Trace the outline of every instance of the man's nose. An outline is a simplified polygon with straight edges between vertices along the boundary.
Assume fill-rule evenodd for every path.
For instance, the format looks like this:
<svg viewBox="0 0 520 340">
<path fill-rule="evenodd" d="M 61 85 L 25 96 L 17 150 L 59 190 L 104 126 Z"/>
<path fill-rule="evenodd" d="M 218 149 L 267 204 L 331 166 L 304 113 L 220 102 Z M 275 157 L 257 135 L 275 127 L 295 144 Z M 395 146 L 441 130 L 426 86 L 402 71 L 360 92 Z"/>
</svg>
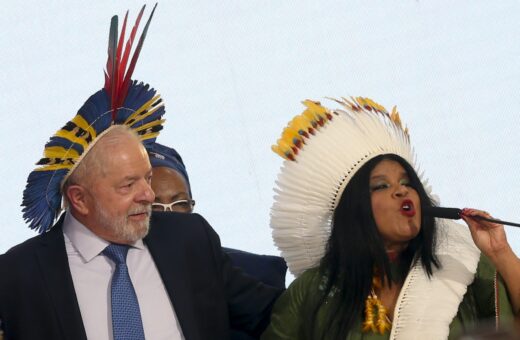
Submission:
<svg viewBox="0 0 520 340">
<path fill-rule="evenodd" d="M 150 203 L 150 204 L 154 202 L 155 198 L 155 194 L 151 187 L 151 186 L 148 182 L 144 181 L 144 182 L 141 189 L 140 187 L 140 192 L 137 198 L 139 202 Z"/>
</svg>

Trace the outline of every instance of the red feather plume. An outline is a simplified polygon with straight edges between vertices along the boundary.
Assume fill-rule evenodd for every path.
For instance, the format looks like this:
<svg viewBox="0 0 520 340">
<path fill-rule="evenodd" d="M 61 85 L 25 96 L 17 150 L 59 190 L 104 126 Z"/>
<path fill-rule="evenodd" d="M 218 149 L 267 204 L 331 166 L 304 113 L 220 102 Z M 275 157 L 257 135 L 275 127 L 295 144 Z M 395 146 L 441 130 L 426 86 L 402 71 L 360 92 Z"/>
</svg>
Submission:
<svg viewBox="0 0 520 340">
<path fill-rule="evenodd" d="M 112 119 L 114 122 L 117 109 L 122 105 L 127 94 L 131 83 L 131 77 L 135 68 L 136 63 L 143 45 L 146 34 L 157 5 L 156 3 L 142 32 L 128 68 L 126 68 L 127 64 L 138 27 L 145 9 L 146 5 L 143 6 L 135 22 L 123 52 L 124 40 L 128 15 L 128 10 L 123 23 L 121 34 L 118 42 L 118 16 L 112 17 L 109 36 L 108 51 L 108 57 L 105 75 L 105 83 L 104 88 L 108 94 L 111 100 Z"/>
</svg>

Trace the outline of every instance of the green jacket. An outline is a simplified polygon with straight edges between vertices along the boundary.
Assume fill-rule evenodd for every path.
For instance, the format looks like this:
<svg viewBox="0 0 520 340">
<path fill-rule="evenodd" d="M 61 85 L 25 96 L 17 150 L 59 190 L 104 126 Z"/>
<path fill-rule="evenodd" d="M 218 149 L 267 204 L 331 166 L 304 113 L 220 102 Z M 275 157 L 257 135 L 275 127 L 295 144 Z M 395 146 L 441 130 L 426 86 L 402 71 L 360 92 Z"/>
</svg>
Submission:
<svg viewBox="0 0 520 340">
<path fill-rule="evenodd" d="M 305 319 L 305 315 L 310 312 L 310 308 L 320 296 L 325 279 L 317 267 L 308 270 L 295 280 L 277 302 L 273 310 L 269 327 L 262 336 L 262 340 L 317 338 L 302 334 Z M 494 323 L 496 315 L 495 309 L 495 269 L 488 258 L 481 255 L 474 280 L 468 288 L 459 306 L 457 316 L 451 321 L 449 339 L 457 339 L 460 335 L 487 320 Z M 512 308 L 505 288 L 500 280 L 496 280 L 498 284 L 498 302 L 501 326 L 512 322 L 513 318 Z M 383 335 L 371 333 L 361 333 L 362 316 L 347 338 L 351 340 L 363 339 L 367 340 L 388 339 L 390 332 Z M 332 304 L 330 300 L 335 298 L 333 294 L 329 294 L 328 301 L 319 309 L 317 317 L 317 331 L 321 332 L 323 319 L 325 314 Z"/>
</svg>

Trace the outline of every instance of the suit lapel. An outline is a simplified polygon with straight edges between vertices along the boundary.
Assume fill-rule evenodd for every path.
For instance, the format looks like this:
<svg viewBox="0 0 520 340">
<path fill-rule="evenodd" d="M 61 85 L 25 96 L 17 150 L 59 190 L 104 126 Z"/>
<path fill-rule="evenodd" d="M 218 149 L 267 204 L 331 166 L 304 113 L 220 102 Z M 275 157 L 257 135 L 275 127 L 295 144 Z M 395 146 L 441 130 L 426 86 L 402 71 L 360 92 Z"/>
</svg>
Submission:
<svg viewBox="0 0 520 340">
<path fill-rule="evenodd" d="M 144 239 L 157 267 L 173 306 L 184 336 L 187 339 L 203 339 L 200 335 L 196 322 L 196 316 L 193 306 L 192 291 L 188 285 L 188 281 L 182 278 L 186 278 L 190 270 L 187 266 L 189 262 L 184 251 L 184 248 L 177 238 L 165 237 L 160 232 L 160 228 L 175 228 L 178 226 L 160 226 L 155 224 L 150 230 L 149 235 Z"/>
<path fill-rule="evenodd" d="M 62 228 L 63 216 L 59 221 L 46 235 L 42 236 L 40 246 L 37 251 L 37 255 L 38 261 L 46 288 L 49 293 L 60 326 L 65 339 L 82 339 L 86 340 L 86 334 L 82 320 L 80 311 L 75 292 L 68 262 Z"/>
</svg>

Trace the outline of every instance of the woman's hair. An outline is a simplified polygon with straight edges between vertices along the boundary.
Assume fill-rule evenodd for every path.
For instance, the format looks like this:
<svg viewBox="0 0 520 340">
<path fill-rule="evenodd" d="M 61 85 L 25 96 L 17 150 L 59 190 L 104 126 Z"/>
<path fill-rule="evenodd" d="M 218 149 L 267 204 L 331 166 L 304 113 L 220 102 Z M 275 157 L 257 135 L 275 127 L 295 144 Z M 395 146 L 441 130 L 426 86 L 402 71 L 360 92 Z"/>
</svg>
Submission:
<svg viewBox="0 0 520 340">
<path fill-rule="evenodd" d="M 310 307 L 309 319 L 304 323 L 308 329 L 303 333 L 313 339 L 317 336 L 323 339 L 345 339 L 352 328 L 362 317 L 366 298 L 370 292 L 375 267 L 382 279 L 386 277 L 388 283 L 397 282 L 406 276 L 412 262 L 420 260 L 428 276 L 432 275 L 433 266 L 439 267 L 439 263 L 434 252 L 436 237 L 434 217 L 421 215 L 421 226 L 419 234 L 409 242 L 407 249 L 402 253 L 398 272 L 391 273 L 390 262 L 373 216 L 369 184 L 370 175 L 375 166 L 383 160 L 397 161 L 405 170 L 409 178 L 411 187 L 416 190 L 419 196 L 422 211 L 433 204 L 414 169 L 401 157 L 391 154 L 376 156 L 362 166 L 347 185 L 334 212 L 332 230 L 327 245 L 325 254 L 320 263 L 320 275 L 326 277 L 325 283 L 321 288 L 320 295 Z M 318 312 L 325 303 L 330 304 L 328 312 L 320 316 L 320 327 L 317 327 Z"/>
</svg>

